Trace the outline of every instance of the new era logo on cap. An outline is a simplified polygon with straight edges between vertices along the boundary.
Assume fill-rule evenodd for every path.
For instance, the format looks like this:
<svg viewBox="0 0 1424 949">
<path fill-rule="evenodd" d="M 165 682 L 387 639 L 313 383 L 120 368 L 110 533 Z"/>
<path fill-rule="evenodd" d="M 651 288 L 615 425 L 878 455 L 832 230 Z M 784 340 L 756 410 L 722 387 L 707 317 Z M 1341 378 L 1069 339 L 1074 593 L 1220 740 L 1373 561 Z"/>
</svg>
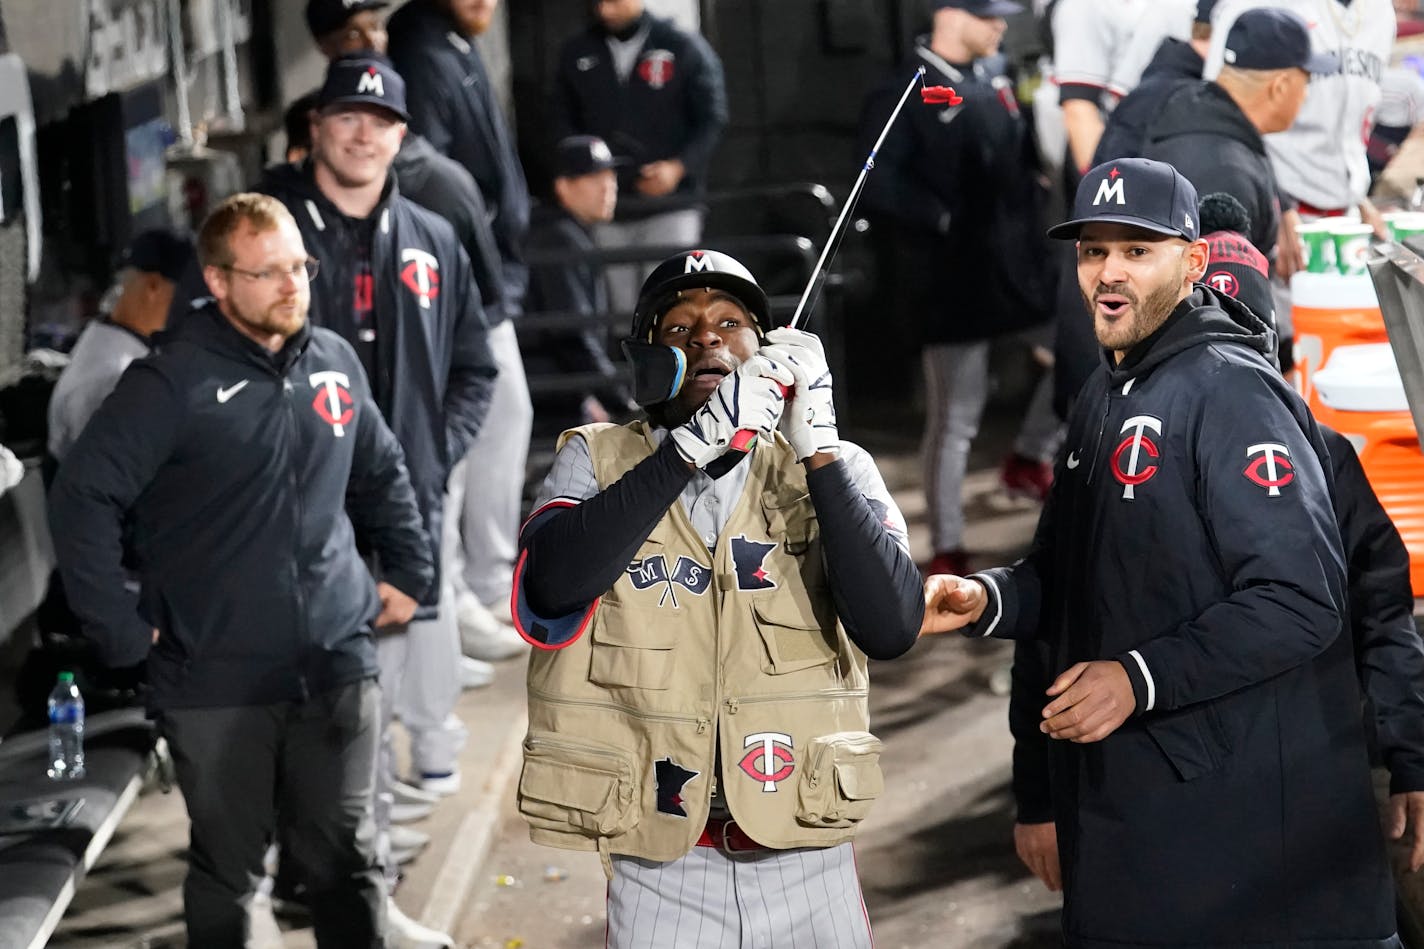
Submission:
<svg viewBox="0 0 1424 949">
<path fill-rule="evenodd" d="M 1125 158 L 1102 164 L 1089 171 L 1080 182 L 1075 198 L 1073 218 L 1050 229 L 1049 237 L 1076 240 L 1083 226 L 1092 222 L 1117 223 L 1191 241 L 1199 237 L 1196 219 L 1197 193 L 1195 187 L 1169 164 L 1150 160 Z"/>
</svg>

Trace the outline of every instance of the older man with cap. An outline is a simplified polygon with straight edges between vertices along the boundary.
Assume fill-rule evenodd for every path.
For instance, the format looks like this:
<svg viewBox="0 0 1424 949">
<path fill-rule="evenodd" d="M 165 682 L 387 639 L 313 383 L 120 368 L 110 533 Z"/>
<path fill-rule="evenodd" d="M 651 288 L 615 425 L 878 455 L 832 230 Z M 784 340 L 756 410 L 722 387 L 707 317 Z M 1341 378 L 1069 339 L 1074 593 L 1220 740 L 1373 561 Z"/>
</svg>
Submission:
<svg viewBox="0 0 1424 949">
<path fill-rule="evenodd" d="M 1019 564 L 965 578 L 940 575 L 927 580 L 924 633 L 952 630 L 1045 643 L 1051 676 L 1038 727 L 1049 738 L 1053 801 L 1065 892 L 1063 933 L 1069 947 L 1270 945 L 1375 949 L 1397 946 L 1392 892 L 1367 764 L 1350 635 L 1342 633 L 1346 574 L 1323 438 L 1304 403 L 1269 362 L 1273 334 L 1263 321 L 1233 299 L 1198 284 L 1209 263 L 1193 185 L 1167 164 L 1127 158 L 1091 169 L 1077 190 L 1073 219 L 1052 229 L 1051 236 L 1077 241 L 1079 282 L 1104 358 L 1073 410 L 1065 452 L 1030 552 Z"/>
<path fill-rule="evenodd" d="M 1263 136 L 1288 130 L 1300 112 L 1311 78 L 1335 75 L 1339 70 L 1339 59 L 1333 54 L 1312 52 L 1308 23 L 1293 12 L 1272 7 L 1245 11 L 1232 25 L 1226 46 L 1230 59 L 1213 80 L 1195 83 L 1178 90 L 1164 102 L 1146 132 L 1142 156 L 1171 164 L 1203 194 L 1218 192 L 1230 194 L 1244 206 L 1251 222 L 1250 241 L 1272 258 L 1279 224 L 1278 186 Z"/>
<path fill-rule="evenodd" d="M 176 284 L 194 257 L 191 243 L 168 230 L 150 230 L 137 235 L 125 252 L 115 284 L 119 292 L 107 314 L 87 326 L 76 342 L 68 364 L 55 387 L 48 409 L 48 452 L 56 462 L 62 460 L 95 411 L 111 391 L 131 361 L 149 354 L 152 336 L 165 327 Z"/>
<path fill-rule="evenodd" d="M 1297 119 L 1289 129 L 1265 140 L 1284 199 L 1276 263 L 1278 274 L 1287 279 L 1304 265 L 1295 230 L 1300 222 L 1358 211 L 1384 237 L 1385 226 L 1367 197 L 1370 179 L 1366 144 L 1382 94 L 1382 79 L 1389 62 L 1396 31 L 1396 16 L 1391 0 L 1219 0 L 1212 13 L 1213 43 L 1202 75 L 1213 79 L 1224 66 L 1233 65 L 1229 51 L 1232 24 L 1247 10 L 1266 6 L 1294 11 L 1310 26 L 1310 43 L 1316 51 L 1336 53 L 1341 67 L 1338 73 L 1310 84 Z"/>
<path fill-rule="evenodd" d="M 606 143 L 596 136 L 578 135 L 561 139 L 554 152 L 554 204 L 535 206 L 530 230 L 531 278 L 527 305 L 530 312 L 577 314 L 587 321 L 584 327 L 533 343 L 527 358 L 542 371 L 553 373 L 600 373 L 610 381 L 607 385 L 565 398 L 547 397 L 538 406 L 542 413 L 553 413 L 563 420 L 608 421 L 611 413 L 624 414 L 632 404 L 607 353 L 607 318 L 611 311 L 604 267 L 590 256 L 596 251 L 592 227 L 612 218 L 619 190 L 615 169 L 625 163 L 614 156 Z"/>
</svg>

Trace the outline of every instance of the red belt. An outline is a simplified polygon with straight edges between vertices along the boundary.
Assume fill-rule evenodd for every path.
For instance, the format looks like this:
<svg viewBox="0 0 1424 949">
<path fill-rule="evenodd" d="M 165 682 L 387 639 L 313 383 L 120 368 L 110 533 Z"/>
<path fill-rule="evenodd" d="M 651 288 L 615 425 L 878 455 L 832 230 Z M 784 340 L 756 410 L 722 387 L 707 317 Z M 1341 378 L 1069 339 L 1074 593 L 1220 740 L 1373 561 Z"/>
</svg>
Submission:
<svg viewBox="0 0 1424 949">
<path fill-rule="evenodd" d="M 702 833 L 697 841 L 697 846 L 715 848 L 727 853 L 765 850 L 765 848 L 747 835 L 736 823 L 734 819 L 721 819 L 709 818 Z"/>
<path fill-rule="evenodd" d="M 1322 218 L 1340 217 L 1346 214 L 1346 209 L 1321 209 L 1302 201 L 1298 203 L 1297 210 L 1301 215 Z"/>
</svg>

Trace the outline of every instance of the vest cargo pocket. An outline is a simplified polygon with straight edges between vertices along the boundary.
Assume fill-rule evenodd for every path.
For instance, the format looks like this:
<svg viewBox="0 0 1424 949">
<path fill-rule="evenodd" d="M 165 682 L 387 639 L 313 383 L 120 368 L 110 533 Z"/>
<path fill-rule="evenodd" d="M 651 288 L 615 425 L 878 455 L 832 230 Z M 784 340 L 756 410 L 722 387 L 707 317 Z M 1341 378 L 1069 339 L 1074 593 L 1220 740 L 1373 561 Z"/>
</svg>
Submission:
<svg viewBox="0 0 1424 949">
<path fill-rule="evenodd" d="M 767 650 L 767 662 L 762 666 L 765 673 L 775 675 L 785 674 L 832 663 L 839 656 L 833 622 L 829 634 L 815 615 L 809 602 L 801 603 L 792 595 L 754 598 L 752 608 L 758 630 Z"/>
<path fill-rule="evenodd" d="M 532 827 L 558 831 L 576 831 L 592 836 L 616 836 L 630 830 L 637 822 L 638 793 L 633 759 L 624 752 L 581 742 L 576 743 L 530 734 L 524 742 L 524 763 L 517 794 L 519 810 Z"/>
<path fill-rule="evenodd" d="M 883 774 L 878 761 L 883 746 L 879 739 L 867 732 L 847 731 L 814 738 L 807 745 L 808 766 L 803 771 L 799 782 L 796 819 L 803 825 L 825 827 L 847 827 L 855 825 L 867 816 L 874 802 L 884 791 Z"/>
<path fill-rule="evenodd" d="M 622 602 L 604 602 L 595 618 L 591 638 L 589 679 L 598 685 L 663 690 L 667 689 L 671 682 L 676 646 L 680 638 L 679 624 L 659 610 L 634 607 Z"/>
</svg>

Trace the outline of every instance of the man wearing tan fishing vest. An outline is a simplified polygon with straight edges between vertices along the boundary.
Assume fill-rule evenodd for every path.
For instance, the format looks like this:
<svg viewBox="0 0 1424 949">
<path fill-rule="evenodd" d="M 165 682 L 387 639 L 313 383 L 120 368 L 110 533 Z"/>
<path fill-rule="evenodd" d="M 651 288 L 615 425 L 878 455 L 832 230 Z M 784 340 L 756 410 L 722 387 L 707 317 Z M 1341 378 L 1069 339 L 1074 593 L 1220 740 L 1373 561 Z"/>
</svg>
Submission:
<svg viewBox="0 0 1424 949">
<path fill-rule="evenodd" d="M 518 798 L 534 842 L 601 853 L 609 876 L 608 946 L 765 946 L 784 939 L 868 948 L 872 944 L 849 842 L 882 789 L 878 740 L 868 732 L 866 659 L 898 657 L 914 643 L 923 609 L 919 576 L 907 552 L 904 522 L 868 453 L 837 435 L 830 374 L 817 337 L 773 324 L 767 297 L 746 267 L 725 254 L 699 249 L 659 264 L 643 285 L 626 348 L 647 420 L 566 431 L 535 511 L 523 529 L 515 585 L 519 630 L 536 646 L 529 670 L 529 728 Z M 742 452 L 748 430 L 757 438 Z"/>
</svg>

